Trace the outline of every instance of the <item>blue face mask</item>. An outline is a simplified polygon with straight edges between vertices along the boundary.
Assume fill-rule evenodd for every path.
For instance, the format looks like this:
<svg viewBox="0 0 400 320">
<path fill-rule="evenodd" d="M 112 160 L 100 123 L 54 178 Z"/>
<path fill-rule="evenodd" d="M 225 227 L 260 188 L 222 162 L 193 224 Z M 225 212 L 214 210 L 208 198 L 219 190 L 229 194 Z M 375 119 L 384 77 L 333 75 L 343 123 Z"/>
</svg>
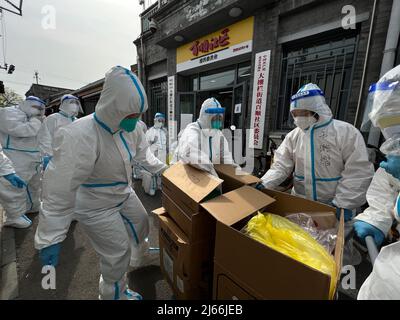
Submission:
<svg viewBox="0 0 400 320">
<path fill-rule="evenodd" d="M 211 127 L 212 129 L 216 129 L 221 130 L 223 125 L 222 121 L 220 120 L 213 120 L 211 123 Z"/>
<path fill-rule="evenodd" d="M 128 119 L 123 119 L 120 123 L 120 128 L 125 131 L 128 132 L 132 132 L 134 131 L 139 120 L 139 118 L 132 118 Z"/>
</svg>

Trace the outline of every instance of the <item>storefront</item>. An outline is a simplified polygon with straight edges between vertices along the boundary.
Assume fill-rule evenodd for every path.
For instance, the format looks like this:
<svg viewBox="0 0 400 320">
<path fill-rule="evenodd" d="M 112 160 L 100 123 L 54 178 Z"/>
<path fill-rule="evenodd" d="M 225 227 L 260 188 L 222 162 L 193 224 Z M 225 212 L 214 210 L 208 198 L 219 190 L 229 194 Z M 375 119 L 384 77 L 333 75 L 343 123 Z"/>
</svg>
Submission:
<svg viewBox="0 0 400 320">
<path fill-rule="evenodd" d="M 177 89 L 177 116 L 179 130 L 184 129 L 188 123 L 193 122 L 198 117 L 202 102 L 208 98 L 213 97 L 217 99 L 225 109 L 225 128 L 230 128 L 232 125 L 239 129 L 244 128 L 246 123 L 248 95 L 251 72 L 251 58 L 254 23 L 254 18 L 250 17 L 178 48 L 176 53 Z"/>
<path fill-rule="evenodd" d="M 163 108 L 167 114 L 170 139 L 174 138 L 189 123 L 197 119 L 203 101 L 210 97 L 216 98 L 226 108 L 224 129 L 236 129 L 231 131 L 242 143 L 242 152 L 264 156 L 270 151 L 271 145 L 279 144 L 288 132 L 294 128 L 293 119 L 290 114 L 290 98 L 305 84 L 311 82 L 320 86 L 335 118 L 360 127 L 369 85 L 379 78 L 392 2 L 378 2 L 377 10 L 373 11 L 374 0 L 353 1 L 355 13 L 350 26 L 346 26 L 346 14 L 342 11 L 348 3 L 344 0 L 337 0 L 326 2 L 316 0 L 307 2 L 286 0 L 280 1 L 247 1 L 243 0 L 209 1 L 192 0 L 183 2 L 173 1 L 160 8 L 152 7 L 141 15 L 142 21 L 149 18 L 154 20 L 156 27 L 152 30 L 143 26 L 142 35 L 135 42 L 142 67 L 141 79 L 146 85 L 148 96 L 153 97 L 153 86 L 162 80 L 164 101 Z M 153 114 L 159 107 L 157 103 L 150 103 L 149 114 Z M 370 44 L 368 38 L 374 39 Z M 241 138 L 236 135 L 242 133 Z"/>
</svg>

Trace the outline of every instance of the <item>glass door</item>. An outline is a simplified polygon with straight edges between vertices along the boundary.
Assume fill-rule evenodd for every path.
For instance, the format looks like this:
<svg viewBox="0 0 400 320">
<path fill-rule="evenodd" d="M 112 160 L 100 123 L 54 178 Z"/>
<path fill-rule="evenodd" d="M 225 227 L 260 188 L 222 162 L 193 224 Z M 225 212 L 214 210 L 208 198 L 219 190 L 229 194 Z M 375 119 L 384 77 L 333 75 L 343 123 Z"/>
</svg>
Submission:
<svg viewBox="0 0 400 320">
<path fill-rule="evenodd" d="M 249 83 L 245 82 L 238 85 L 233 88 L 233 94 L 231 116 L 231 124 L 230 128 L 232 133 L 232 150 L 231 150 L 235 160 L 235 162 L 241 165 L 245 163 L 245 159 L 246 151 L 245 149 L 246 127 L 247 101 L 247 89 Z"/>
<path fill-rule="evenodd" d="M 190 123 L 195 121 L 196 111 L 196 94 L 192 92 L 188 93 L 178 93 L 178 103 L 179 101 L 178 110 L 178 123 L 179 129 L 178 133 L 182 130 Z"/>
</svg>

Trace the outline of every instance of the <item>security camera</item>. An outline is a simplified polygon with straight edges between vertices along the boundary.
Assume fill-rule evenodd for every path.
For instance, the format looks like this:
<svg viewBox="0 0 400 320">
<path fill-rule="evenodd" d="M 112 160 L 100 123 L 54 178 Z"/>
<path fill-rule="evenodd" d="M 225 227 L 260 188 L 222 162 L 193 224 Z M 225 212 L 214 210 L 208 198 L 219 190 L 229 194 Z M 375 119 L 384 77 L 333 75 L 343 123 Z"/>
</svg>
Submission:
<svg viewBox="0 0 400 320">
<path fill-rule="evenodd" d="M 151 21 L 150 19 L 149 27 L 151 32 L 154 33 L 158 30 L 158 25 L 156 21 L 152 19 Z"/>
<path fill-rule="evenodd" d="M 8 69 L 8 74 L 12 74 L 15 70 L 15 66 L 14 65 L 10 65 Z"/>
</svg>

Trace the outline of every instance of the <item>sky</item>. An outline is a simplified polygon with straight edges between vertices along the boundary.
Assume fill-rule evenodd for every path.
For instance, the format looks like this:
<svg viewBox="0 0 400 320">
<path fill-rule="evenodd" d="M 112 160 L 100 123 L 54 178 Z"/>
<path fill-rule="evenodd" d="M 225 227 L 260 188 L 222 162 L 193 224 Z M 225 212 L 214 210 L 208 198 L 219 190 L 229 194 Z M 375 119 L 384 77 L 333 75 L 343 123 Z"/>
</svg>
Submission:
<svg viewBox="0 0 400 320">
<path fill-rule="evenodd" d="M 0 80 L 4 81 L 5 86 L 14 90 L 19 94 L 24 95 L 34 81 L 34 73 L 36 69 L 39 73 L 39 84 L 61 87 L 71 89 L 77 89 L 91 82 L 101 79 L 112 66 L 119 65 L 129 68 L 132 64 L 136 63 L 136 48 L 133 42 L 140 34 L 140 19 L 139 15 L 143 9 L 138 0 L 23 0 L 23 17 L 6 12 L 4 16 L 6 35 L 6 63 L 16 65 L 16 70 L 11 76 L 4 70 L 0 70 Z M 0 38 L 0 64 L 4 66 L 2 40 Z M 0 0 L 1 5 L 5 0 Z"/>
</svg>

